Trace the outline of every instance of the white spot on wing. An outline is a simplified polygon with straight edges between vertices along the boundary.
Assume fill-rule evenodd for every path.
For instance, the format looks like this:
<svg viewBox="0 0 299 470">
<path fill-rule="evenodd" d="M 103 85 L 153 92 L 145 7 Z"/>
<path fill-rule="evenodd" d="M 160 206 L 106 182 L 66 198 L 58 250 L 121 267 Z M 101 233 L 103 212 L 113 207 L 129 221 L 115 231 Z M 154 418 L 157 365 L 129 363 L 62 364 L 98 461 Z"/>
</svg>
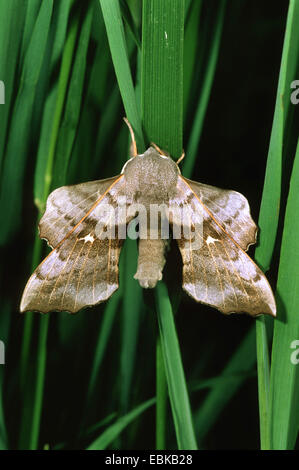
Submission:
<svg viewBox="0 0 299 470">
<path fill-rule="evenodd" d="M 86 235 L 85 237 L 78 239 L 80 240 L 84 240 L 85 244 L 86 242 L 90 242 L 93 243 L 95 239 L 91 234 Z"/>
<path fill-rule="evenodd" d="M 214 242 L 218 241 L 220 240 L 214 238 L 209 235 L 206 240 L 206 242 L 208 245 L 212 243 L 216 243 Z"/>
</svg>

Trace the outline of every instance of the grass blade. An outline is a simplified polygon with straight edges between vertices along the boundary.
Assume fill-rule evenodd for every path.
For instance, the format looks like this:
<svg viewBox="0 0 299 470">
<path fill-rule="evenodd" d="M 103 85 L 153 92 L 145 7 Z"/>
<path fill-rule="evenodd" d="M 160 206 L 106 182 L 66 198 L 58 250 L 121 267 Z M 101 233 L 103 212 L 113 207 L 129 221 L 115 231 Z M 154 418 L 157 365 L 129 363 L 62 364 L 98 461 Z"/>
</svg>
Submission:
<svg viewBox="0 0 299 470">
<path fill-rule="evenodd" d="M 200 138 L 211 92 L 213 82 L 218 58 L 225 13 L 226 0 L 221 0 L 216 21 L 212 44 L 204 77 L 200 97 L 195 116 L 193 125 L 186 152 L 187 157 L 183 164 L 183 175 L 189 178 L 191 177 L 196 157 L 197 150 Z"/>
<path fill-rule="evenodd" d="M 198 56 L 198 52 L 197 47 L 200 39 L 199 37 L 201 12 L 203 3 L 202 0 L 198 0 L 192 3 L 191 1 L 190 11 L 187 15 L 187 20 L 185 23 L 184 48 L 184 97 L 183 101 L 184 105 L 184 116 L 186 116 L 188 109 L 188 100 L 194 79 L 194 71 L 196 60 Z M 185 10 L 188 11 L 187 5 L 185 5 Z"/>
<path fill-rule="evenodd" d="M 146 0 L 143 3 L 142 56 L 142 92 L 141 103 L 143 124 L 149 141 L 153 141 L 163 149 L 169 152 L 173 158 L 179 157 L 182 152 L 183 106 L 183 48 L 184 26 L 184 0 L 156 0 L 152 1 Z"/>
<path fill-rule="evenodd" d="M 5 85 L 5 106 L 0 106 L 0 120 L 1 124 L 0 135 L 0 170 L 2 165 L 2 161 L 5 149 L 5 145 L 9 114 L 12 104 L 14 78 L 17 70 L 17 64 L 20 42 L 21 42 L 22 34 L 23 22 L 25 14 L 25 4 L 21 6 L 18 0 L 12 0 L 8 2 L 5 0 L 0 0 L 0 9 L 1 13 L 0 18 L 0 69 L 1 79 Z"/>
<path fill-rule="evenodd" d="M 86 450 L 102 450 L 107 448 L 120 434 L 125 428 L 141 414 L 149 408 L 155 403 L 155 399 L 151 399 L 138 406 L 128 413 L 120 418 L 112 425 L 107 429 L 95 440 L 92 443 Z"/>
<path fill-rule="evenodd" d="M 135 132 L 135 135 L 139 152 L 144 151 L 144 142 L 140 118 L 136 102 L 134 88 L 130 68 L 121 13 L 119 2 L 118 0 L 99 0 L 101 6 L 106 27 L 111 54 L 119 87 L 127 117 L 131 124 Z"/>
<path fill-rule="evenodd" d="M 122 413 L 127 412 L 129 407 L 131 387 L 133 378 L 134 367 L 136 356 L 137 343 L 142 311 L 141 309 L 142 301 L 142 289 L 133 277 L 136 271 L 137 249 L 137 244 L 135 240 L 127 239 L 124 249 L 125 262 L 124 288 L 125 295 L 123 299 L 122 320 L 121 345 L 120 364 L 120 408 Z"/>
<path fill-rule="evenodd" d="M 136 45 L 140 50 L 141 48 L 141 41 L 139 35 L 138 30 L 135 24 L 133 16 L 129 7 L 126 1 L 127 0 L 120 0 L 120 3 L 122 15 L 127 26 Z"/>
<path fill-rule="evenodd" d="M 255 258 L 265 272 L 269 269 L 274 248 L 278 224 L 280 204 L 284 145 L 285 129 L 289 110 L 291 105 L 290 98 L 290 85 L 292 80 L 296 73 L 299 50 L 299 31 L 297 27 L 299 19 L 299 0 L 291 0 L 290 3 L 286 28 L 280 71 L 274 116 L 268 154 L 266 171 L 259 220 L 260 233 L 258 246 L 255 253 Z"/>
<path fill-rule="evenodd" d="M 143 4 L 142 35 L 141 107 L 143 123 L 148 139 L 156 143 L 163 149 L 169 152 L 174 158 L 180 156 L 182 152 L 183 104 L 183 50 L 185 6 L 183 0 L 157 0 L 153 1 L 145 0 Z M 159 283 L 157 289 L 157 306 L 163 355 L 170 398 L 178 445 L 180 449 L 195 449 L 196 445 L 187 390 L 173 318 L 172 310 L 166 287 Z M 164 395 L 162 392 L 157 398 L 163 400 L 164 407 Z M 162 404 L 157 403 L 158 410 Z"/>
<path fill-rule="evenodd" d="M 2 363 L 0 366 L 0 450 L 4 450 L 8 448 L 8 439 L 5 419 L 3 397 L 3 393 L 5 373 L 5 367 Z M 8 302 L 4 302 L 0 318 L 0 336 L 5 348 L 7 347 L 9 338 L 10 323 L 11 313 L 11 308 Z M 7 358 L 5 356 L 5 362 L 7 362 Z M 6 349 L 4 353 L 6 356 Z"/>
<path fill-rule="evenodd" d="M 55 152 L 58 135 L 58 131 L 65 99 L 69 74 L 71 69 L 72 60 L 79 24 L 78 16 L 73 23 L 68 36 L 64 50 L 60 72 L 54 117 L 51 127 L 50 139 L 47 154 L 40 157 L 37 162 L 35 184 L 35 200 L 39 209 L 40 215 L 44 209 L 47 197 L 50 191 L 53 178 Z M 27 419 L 24 419 L 21 436 L 21 446 L 29 438 L 28 445 L 30 449 L 36 449 L 38 445 L 39 432 L 41 419 L 42 406 L 44 385 L 47 355 L 47 338 L 49 323 L 49 316 L 45 317 L 40 317 L 39 322 L 38 353 L 38 360 L 36 366 L 36 384 L 34 392 L 34 403 L 32 412 L 30 432 L 25 434 L 26 429 Z M 30 328 L 26 328 L 25 332 L 29 337 L 31 334 L 31 320 L 28 318 Z M 24 338 L 24 344 L 29 342 L 28 338 Z"/>
<path fill-rule="evenodd" d="M 156 395 L 157 399 L 156 412 L 156 450 L 164 450 L 166 447 L 166 429 L 167 407 L 167 384 L 161 342 L 160 338 L 158 338 L 156 348 Z"/>
<path fill-rule="evenodd" d="M 197 449 L 196 439 L 194 433 L 191 413 L 187 389 L 180 352 L 180 350 L 175 328 L 174 320 L 166 286 L 161 281 L 156 288 L 157 309 L 162 348 L 169 393 L 176 433 L 179 449 L 190 450 Z"/>
<path fill-rule="evenodd" d="M 194 423 L 195 429 L 201 440 L 210 430 L 229 401 L 236 393 L 242 385 L 247 374 L 252 371 L 256 363 L 255 346 L 255 331 L 253 327 L 243 340 L 237 350 L 233 355 L 223 370 L 220 377 L 224 377 L 222 381 L 218 380 L 217 387 L 212 388 L 207 395 L 194 416 Z M 227 385 L 227 377 L 232 377 L 229 388 Z"/>
<path fill-rule="evenodd" d="M 45 133 L 42 133 L 42 140 L 40 144 L 35 174 L 34 190 L 35 202 L 41 213 L 43 213 L 47 197 L 50 191 L 53 178 L 53 170 L 55 158 L 55 153 L 59 131 L 60 124 L 67 92 L 67 87 L 71 71 L 72 62 L 79 26 L 79 19 L 77 16 L 72 23 L 67 38 L 63 52 L 58 84 L 57 94 L 54 99 L 48 102 L 49 107 L 45 112 L 45 123 L 50 119 L 49 125 L 50 133 L 46 132 L 48 128 L 44 127 Z M 50 110 L 55 111 L 50 116 Z"/>
<path fill-rule="evenodd" d="M 20 54 L 20 59 L 22 62 L 24 58 L 29 44 L 31 35 L 34 28 L 34 25 L 39 11 L 40 5 L 40 0 L 27 0 L 26 16 L 25 21 Z"/>
<path fill-rule="evenodd" d="M 260 442 L 261 450 L 269 450 L 271 447 L 271 443 L 270 436 L 271 438 L 270 423 L 270 365 L 268 344 L 266 319 L 263 317 L 256 320 L 256 338 L 257 360 L 258 382 L 259 411 L 260 427 Z"/>
<path fill-rule="evenodd" d="M 42 2 L 25 58 L 18 95 L 15 103 L 8 141 L 4 164 L 2 184 L 0 197 L 1 215 L 1 225 L 0 244 L 5 244 L 19 226 L 22 197 L 23 182 L 29 137 L 29 132 L 36 88 L 39 75 L 46 46 L 53 6 L 53 0 Z"/>
<path fill-rule="evenodd" d="M 35 179 L 37 182 L 35 186 L 36 196 L 40 198 L 36 201 L 38 206 L 42 209 L 43 204 L 41 202 L 43 191 L 43 179 L 44 175 L 40 173 L 40 166 L 46 165 L 46 161 L 45 156 L 48 155 L 48 149 L 51 132 L 53 115 L 55 114 L 55 106 L 57 90 L 56 84 L 46 101 L 42 119 L 41 132 L 38 151 L 37 164 L 35 172 Z M 51 68 L 53 68 L 62 53 L 65 40 L 68 19 L 71 2 L 65 2 L 61 4 L 57 26 L 57 30 L 53 47 L 51 63 Z M 20 367 L 21 383 L 21 389 L 24 390 L 24 386 L 28 371 L 29 356 L 34 316 L 33 314 L 28 312 L 25 317 L 24 322 L 24 326 L 22 348 Z M 33 251 L 31 270 L 36 268 L 40 261 L 42 249 L 42 242 L 39 237 L 36 229 L 36 234 Z M 24 424 L 26 437 L 27 431 L 26 422 Z M 37 173 L 39 173 L 39 177 L 37 177 Z M 39 195 L 38 191 L 42 193 Z"/>
<path fill-rule="evenodd" d="M 285 217 L 278 277 L 277 290 L 278 317 L 274 327 L 274 331 L 272 355 L 271 378 L 272 418 L 272 449 L 293 449 L 298 432 L 299 410 L 298 398 L 299 390 L 299 371 L 297 363 L 291 361 L 292 343 L 299 337 L 299 318 L 298 314 L 299 294 L 299 222 L 295 215 L 299 206 L 299 194 L 298 190 L 299 180 L 299 139 L 292 173 Z"/>
<path fill-rule="evenodd" d="M 66 183 L 68 166 L 79 122 L 84 82 L 87 60 L 87 53 L 90 36 L 94 4 L 91 3 L 85 15 L 81 28 L 80 34 L 76 48 L 76 52 L 70 80 L 68 87 L 64 115 L 60 125 L 55 154 L 54 177 L 53 185 L 54 189 Z"/>
<path fill-rule="evenodd" d="M 35 392 L 33 401 L 34 405 L 31 425 L 29 439 L 29 450 L 36 450 L 38 447 L 38 443 L 40 427 L 42 408 L 44 387 L 45 383 L 46 366 L 47 352 L 47 344 L 48 330 L 50 318 L 49 316 L 41 316 L 40 319 L 38 343 L 38 357 L 36 375 L 36 379 Z"/>
<path fill-rule="evenodd" d="M 278 225 L 281 199 L 282 171 L 286 138 L 286 125 L 290 107 L 289 90 L 291 78 L 295 72 L 297 64 L 299 36 L 297 25 L 299 20 L 299 2 L 291 1 L 290 3 L 283 48 L 279 79 L 275 109 L 270 142 L 268 154 L 266 172 L 259 218 L 260 236 L 259 244 L 255 252 L 255 258 L 257 262 L 265 271 L 269 269 L 274 248 Z M 269 449 L 271 445 L 270 438 L 271 433 L 270 426 L 270 373 L 266 319 L 261 317 L 256 323 L 259 404 L 261 449 Z"/>
<path fill-rule="evenodd" d="M 104 312 L 96 348 L 89 381 L 87 393 L 87 397 L 86 401 L 88 405 L 94 392 L 98 374 L 102 363 L 108 342 L 110 334 L 118 307 L 119 306 L 120 298 L 117 293 L 109 302 L 106 307 Z"/>
</svg>

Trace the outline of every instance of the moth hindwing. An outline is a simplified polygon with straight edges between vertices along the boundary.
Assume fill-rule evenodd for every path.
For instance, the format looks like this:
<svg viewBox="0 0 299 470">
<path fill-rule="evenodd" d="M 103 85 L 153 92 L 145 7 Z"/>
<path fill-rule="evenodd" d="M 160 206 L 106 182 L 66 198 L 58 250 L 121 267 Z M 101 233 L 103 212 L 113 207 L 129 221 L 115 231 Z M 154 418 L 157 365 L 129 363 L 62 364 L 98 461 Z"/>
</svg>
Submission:
<svg viewBox="0 0 299 470">
<path fill-rule="evenodd" d="M 21 311 L 33 310 L 46 313 L 53 310 L 75 312 L 86 306 L 91 306 L 106 300 L 118 289 L 118 266 L 120 251 L 126 237 L 138 229 L 139 241 L 139 252 L 137 270 L 135 277 L 143 288 L 153 288 L 161 278 L 165 261 L 165 249 L 171 234 L 178 244 L 183 263 L 183 289 L 196 301 L 212 306 L 224 313 L 245 312 L 254 316 L 265 313 L 275 316 L 276 312 L 275 300 L 266 277 L 246 253 L 249 246 L 255 243 L 257 228 L 251 217 L 248 203 L 245 197 L 234 191 L 224 190 L 192 181 L 184 178 L 175 162 L 155 148 L 151 147 L 143 154 L 134 156 L 125 165 L 120 175 L 107 179 L 59 188 L 51 193 L 48 199 L 45 213 L 39 224 L 40 236 L 48 241 L 53 250 L 36 269 L 26 285 L 21 302 Z"/>
</svg>

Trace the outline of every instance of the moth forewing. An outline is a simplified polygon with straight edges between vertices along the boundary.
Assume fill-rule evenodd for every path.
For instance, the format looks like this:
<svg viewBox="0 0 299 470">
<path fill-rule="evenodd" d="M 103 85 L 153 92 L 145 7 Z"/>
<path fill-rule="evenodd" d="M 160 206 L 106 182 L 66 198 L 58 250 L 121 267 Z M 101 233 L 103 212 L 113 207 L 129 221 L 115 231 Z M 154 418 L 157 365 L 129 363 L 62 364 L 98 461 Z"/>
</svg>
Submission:
<svg viewBox="0 0 299 470">
<path fill-rule="evenodd" d="M 251 216 L 249 204 L 246 198 L 241 194 L 232 190 L 226 190 L 193 181 L 186 178 L 183 178 L 191 190 L 199 199 L 205 207 L 213 216 L 224 229 L 239 245 L 246 252 L 249 246 L 256 243 L 257 227 Z"/>
<path fill-rule="evenodd" d="M 177 241 L 183 260 L 183 287 L 195 300 L 212 306 L 227 314 L 234 312 L 245 312 L 254 316 L 264 313 L 275 316 L 276 308 L 274 298 L 266 277 L 244 251 L 255 242 L 257 228 L 251 217 L 248 203 L 245 197 L 234 191 L 224 190 L 192 181 L 182 177 L 178 166 L 169 156 L 159 154 L 159 149 L 150 147 L 144 154 L 134 156 L 124 165 L 121 175 L 108 179 L 59 188 L 49 196 L 45 213 L 40 222 L 40 234 L 54 249 L 33 273 L 26 286 L 21 303 L 21 311 L 34 310 L 45 312 L 53 310 L 75 312 L 84 307 L 93 305 L 108 299 L 118 287 L 118 264 L 121 247 L 126 236 L 139 239 L 138 267 L 135 277 L 143 288 L 153 288 L 161 278 L 165 261 L 165 249 L 170 236 L 169 229 L 170 223 L 173 237 Z"/>
<path fill-rule="evenodd" d="M 212 306 L 227 314 L 245 312 L 254 316 L 265 313 L 275 316 L 276 308 L 274 297 L 268 281 L 262 272 L 221 224 L 203 203 L 192 189 L 191 184 L 183 178 L 179 176 L 177 196 L 169 204 L 178 204 L 177 198 L 181 198 L 181 205 L 189 203 L 195 219 L 197 212 L 202 213 L 202 222 L 203 230 L 202 235 L 196 235 L 202 238 L 202 247 L 193 249 L 189 237 L 177 241 L 182 255 L 183 265 L 183 287 L 195 300 Z M 252 235 L 242 237 L 248 241 Z"/>
<path fill-rule="evenodd" d="M 75 226 L 83 220 L 89 210 L 100 200 L 110 187 L 111 187 L 119 180 L 120 176 L 116 176 L 111 178 L 83 183 L 75 185 L 65 186 L 59 188 L 50 193 L 46 205 L 46 210 L 39 223 L 39 234 L 42 239 L 46 239 L 51 247 L 54 248 L 64 239 Z"/>
<path fill-rule="evenodd" d="M 27 283 L 22 298 L 20 307 L 21 311 L 33 310 L 45 313 L 51 311 L 68 311 L 73 313 L 84 307 L 94 305 L 108 299 L 118 287 L 118 261 L 123 239 L 109 236 L 109 226 L 112 231 L 111 222 L 111 210 L 101 212 L 98 207 L 100 204 L 107 205 L 117 205 L 118 195 L 122 195 L 123 185 L 123 175 L 106 180 L 69 187 L 67 191 L 69 204 L 65 206 L 57 198 L 59 191 L 50 195 L 50 203 L 47 207 L 41 226 L 46 227 L 48 240 L 53 243 L 58 238 L 55 231 L 57 225 L 52 219 L 52 211 L 59 211 L 60 232 L 66 233 L 52 251 L 36 269 Z M 84 215 L 80 220 L 76 211 L 73 217 L 75 206 L 81 215 L 83 209 Z M 99 233 L 99 213 L 101 218 L 101 225 Z M 106 229 L 106 236 L 99 236 Z M 61 223 L 64 219 L 65 226 Z"/>
</svg>

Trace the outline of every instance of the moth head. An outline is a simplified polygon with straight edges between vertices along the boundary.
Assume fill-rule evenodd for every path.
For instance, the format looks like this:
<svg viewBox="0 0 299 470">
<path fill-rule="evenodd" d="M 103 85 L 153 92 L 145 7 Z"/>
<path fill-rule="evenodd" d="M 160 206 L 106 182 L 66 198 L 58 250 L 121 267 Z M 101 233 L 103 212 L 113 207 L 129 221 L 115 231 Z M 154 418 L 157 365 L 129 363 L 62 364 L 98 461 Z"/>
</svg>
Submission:
<svg viewBox="0 0 299 470">
<path fill-rule="evenodd" d="M 178 166 L 171 157 L 160 154 L 155 148 L 149 147 L 144 154 L 137 155 L 126 162 L 122 170 L 125 178 L 127 194 L 141 202 L 154 202 L 152 201 L 166 202 L 175 195 L 178 177 L 180 173 Z"/>
</svg>

